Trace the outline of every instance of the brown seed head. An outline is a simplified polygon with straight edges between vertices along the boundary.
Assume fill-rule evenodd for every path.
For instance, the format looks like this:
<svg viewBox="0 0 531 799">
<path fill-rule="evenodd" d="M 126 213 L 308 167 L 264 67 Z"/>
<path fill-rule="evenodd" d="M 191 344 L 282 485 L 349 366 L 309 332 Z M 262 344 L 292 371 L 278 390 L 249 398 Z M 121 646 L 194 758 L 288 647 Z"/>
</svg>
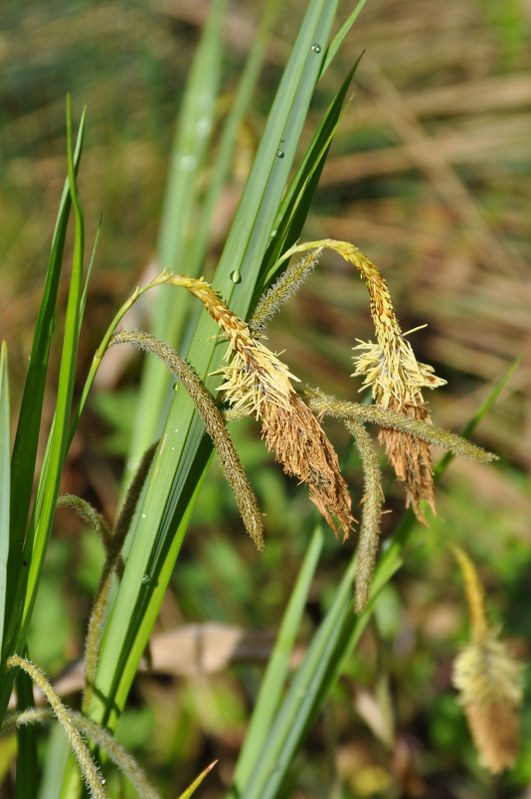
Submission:
<svg viewBox="0 0 531 799">
<path fill-rule="evenodd" d="M 351 512 L 351 500 L 346 483 L 340 473 L 337 455 L 315 416 L 299 396 L 292 392 L 288 410 L 274 403 L 264 404 L 262 435 L 268 448 L 274 451 L 276 460 L 283 464 L 285 472 L 308 484 L 310 489 L 310 497 L 337 536 L 340 529 L 345 540 L 354 521 Z"/>
<path fill-rule="evenodd" d="M 505 646 L 492 632 L 482 640 L 471 642 L 455 659 L 453 671 L 453 683 L 459 692 L 474 742 L 485 764 L 494 774 L 514 764 L 518 751 L 520 723 L 517 711 L 522 701 L 522 665 L 510 654 Z"/>
</svg>

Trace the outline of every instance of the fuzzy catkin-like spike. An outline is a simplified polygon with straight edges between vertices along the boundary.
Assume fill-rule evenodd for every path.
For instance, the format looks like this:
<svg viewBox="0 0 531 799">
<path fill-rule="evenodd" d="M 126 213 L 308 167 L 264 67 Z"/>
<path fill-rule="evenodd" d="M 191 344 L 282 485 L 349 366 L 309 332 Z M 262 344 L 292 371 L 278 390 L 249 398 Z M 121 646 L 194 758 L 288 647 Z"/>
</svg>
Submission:
<svg viewBox="0 0 531 799">
<path fill-rule="evenodd" d="M 19 667 L 27 673 L 44 694 L 67 735 L 71 747 L 78 761 L 81 772 L 92 797 L 96 799 L 109 799 L 103 785 L 102 779 L 87 746 L 75 725 L 73 724 L 68 711 L 43 674 L 35 665 L 26 659 L 17 655 L 13 655 L 7 659 L 6 664 L 7 668 Z"/>
<path fill-rule="evenodd" d="M 464 707 L 467 720 L 474 742 L 484 763 L 491 772 L 497 773 L 514 765 L 518 753 L 520 733 L 520 724 L 517 710 L 523 701 L 522 676 L 523 666 L 508 651 L 505 645 L 492 633 L 480 642 L 473 641 L 460 652 L 453 664 L 452 681 L 459 694 L 459 701 Z"/>
<path fill-rule="evenodd" d="M 128 489 L 126 495 L 124 502 L 114 528 L 112 539 L 114 552 L 118 552 L 121 550 L 132 521 L 142 490 L 150 468 L 158 445 L 158 441 L 147 448 L 142 457 Z"/>
<path fill-rule="evenodd" d="M 284 364 L 253 335 L 247 325 L 229 309 L 217 293 L 206 282 L 176 274 L 173 283 L 187 288 L 201 300 L 207 310 L 229 339 L 228 355 L 233 354 L 230 364 L 219 370 L 226 380 L 219 388 L 227 400 L 237 411 L 244 410 L 262 419 L 262 436 L 287 473 L 294 475 L 309 485 L 311 498 L 337 534 L 338 530 L 334 518 L 338 521 L 345 539 L 354 520 L 350 512 L 351 501 L 346 484 L 340 473 L 337 456 L 320 425 L 310 410 L 296 393 L 289 378 L 296 379 Z"/>
<path fill-rule="evenodd" d="M 96 532 L 107 552 L 111 545 L 111 533 L 107 524 L 102 515 L 97 512 L 88 502 L 77 496 L 72 494 L 65 494 L 59 496 L 57 500 L 56 508 L 62 508 L 67 507 L 73 509 L 87 525 Z"/>
<path fill-rule="evenodd" d="M 449 451 L 456 455 L 483 462 L 490 462 L 498 459 L 497 455 L 488 451 L 456 434 L 437 427 L 425 421 L 409 417 L 390 409 L 385 409 L 378 406 L 339 400 L 332 395 L 328 395 L 318 389 L 306 387 L 304 391 L 304 395 L 313 411 L 318 414 L 322 413 L 342 419 L 349 418 L 357 418 L 377 425 L 384 428 L 393 429 L 403 432 Z"/>
<path fill-rule="evenodd" d="M 510 654 L 504 643 L 498 639 L 497 632 L 489 627 L 485 605 L 485 593 L 473 563 L 460 547 L 450 546 L 463 575 L 471 624 L 471 641 L 457 656 L 453 665 L 452 681 L 459 694 L 459 701 L 464 707 L 469 727 L 475 744 L 484 763 L 491 772 L 497 773 L 513 765 L 518 754 L 520 725 L 517 711 L 522 702 L 523 693 L 522 678 L 523 665 Z"/>
<path fill-rule="evenodd" d="M 100 645 L 108 600 L 110 593 L 116 560 L 115 558 L 107 558 L 104 565 L 94 600 L 89 620 L 84 650 L 84 687 L 82 703 L 82 711 L 87 711 L 91 702 L 99 657 Z"/>
<path fill-rule="evenodd" d="M 104 750 L 135 787 L 139 795 L 146 799 L 159 799 L 159 796 L 134 759 L 122 746 L 118 744 L 112 735 L 90 719 L 75 711 L 65 708 L 66 713 L 74 726 L 98 744 L 100 748 Z M 6 715 L 2 728 L 3 732 L 23 725 L 49 722 L 55 719 L 53 712 L 45 708 L 31 708 L 21 712 L 14 711 Z"/>
<path fill-rule="evenodd" d="M 382 485 L 380 468 L 377 454 L 370 436 L 361 422 L 353 417 L 345 421 L 347 428 L 355 440 L 357 448 L 361 456 L 365 486 L 360 527 L 355 582 L 355 598 L 354 602 L 355 612 L 359 614 L 365 609 L 369 598 L 370 586 L 375 566 L 380 535 L 380 520 L 384 495 Z"/>
<path fill-rule="evenodd" d="M 299 289 L 315 267 L 323 248 L 319 247 L 308 253 L 300 260 L 289 265 L 283 273 L 261 298 L 249 323 L 249 328 L 254 335 L 261 334 L 272 318 L 280 309 Z"/>
<path fill-rule="evenodd" d="M 310 489 L 310 498 L 338 537 L 339 532 L 337 522 L 345 540 L 354 521 L 350 511 L 351 501 L 347 486 L 340 473 L 337 455 L 313 413 L 298 395 L 293 393 L 290 399 L 289 412 L 274 404 L 269 404 L 264 407 L 262 434 L 268 448 L 274 451 L 278 461 L 283 464 L 285 472 L 308 484 Z"/>
<path fill-rule="evenodd" d="M 1 728 L 2 733 L 10 732 L 20 726 L 38 723 L 44 723 L 56 720 L 54 712 L 49 708 L 40 708 L 32 707 L 21 711 L 17 710 L 9 711 L 4 717 Z"/>
<path fill-rule="evenodd" d="M 461 547 L 454 545 L 448 545 L 460 568 L 465 584 L 465 589 L 470 618 L 472 638 L 476 641 L 480 642 L 489 636 L 489 626 L 485 601 L 485 590 L 480 580 L 476 569 L 472 561 Z"/>
<path fill-rule="evenodd" d="M 356 356 L 354 376 L 364 376 L 363 387 L 371 387 L 376 405 L 396 411 L 426 422 L 430 421 L 428 408 L 422 397 L 422 387 L 435 388 L 447 382 L 434 375 L 431 367 L 417 362 L 410 344 L 403 333 L 397 319 L 386 282 L 376 266 L 361 252 L 349 242 L 327 239 L 295 245 L 281 257 L 286 258 L 296 253 L 317 247 L 327 247 L 338 253 L 359 271 L 367 287 L 370 300 L 370 308 L 377 340 L 377 344 L 361 342 L 355 349 L 361 352 Z M 419 520 L 425 522 L 420 509 L 420 500 L 427 500 L 435 513 L 433 479 L 429 447 L 406 433 L 391 433 L 385 427 L 379 435 L 398 478 L 405 486 L 407 505 L 412 504 Z"/>
<path fill-rule="evenodd" d="M 130 343 L 142 350 L 156 354 L 178 378 L 193 400 L 218 453 L 225 477 L 232 488 L 246 529 L 258 549 L 262 549 L 264 544 L 262 518 L 256 498 L 248 480 L 221 413 L 217 408 L 211 396 L 189 364 L 170 347 L 153 336 L 139 331 L 121 331 L 112 337 L 110 344 Z"/>
</svg>

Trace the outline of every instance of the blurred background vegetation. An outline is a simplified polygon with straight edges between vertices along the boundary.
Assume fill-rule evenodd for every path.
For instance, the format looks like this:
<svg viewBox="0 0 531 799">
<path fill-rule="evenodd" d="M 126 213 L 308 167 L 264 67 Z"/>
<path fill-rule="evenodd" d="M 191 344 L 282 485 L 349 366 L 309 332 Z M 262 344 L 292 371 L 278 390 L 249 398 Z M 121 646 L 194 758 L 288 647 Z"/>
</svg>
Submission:
<svg viewBox="0 0 531 799">
<path fill-rule="evenodd" d="M 528 263 L 531 252 L 531 8 L 521 0 L 369 1 L 346 44 L 319 85 L 307 131 L 308 139 L 353 61 L 366 50 L 355 80 L 355 98 L 337 133 L 303 237 L 350 239 L 376 263 L 388 280 L 403 330 L 429 323 L 411 339 L 419 359 L 432 364 L 449 385 L 431 396 L 434 422 L 459 432 L 518 354 L 525 357 L 498 402 L 475 433 L 475 440 L 501 455 L 496 466 L 453 461 L 438 489 L 438 518 L 415 530 L 404 567 L 379 600 L 374 620 L 300 757 L 294 797 L 531 797 L 531 713 L 524 714 L 522 755 L 514 772 L 494 781 L 479 765 L 450 683 L 451 662 L 468 629 L 461 582 L 444 542 L 461 543 L 476 562 L 486 587 L 491 613 L 518 656 L 529 659 L 531 619 L 531 508 L 529 470 L 531 463 L 531 286 Z M 88 325 L 81 339 L 80 386 L 111 315 L 135 286 L 151 275 L 174 125 L 189 65 L 210 6 L 207 0 L 13 2 L 4 3 L 0 33 L 0 307 L 1 333 L 9 342 L 14 410 L 20 396 L 66 164 L 65 94 L 71 91 L 75 115 L 88 106 L 88 130 L 79 180 L 90 244 L 102 212 L 103 224 L 87 305 Z M 214 756 L 221 761 L 202 789 L 204 797 L 219 797 L 228 782 L 267 655 L 315 518 L 305 492 L 285 479 L 266 454 L 250 420 L 235 429 L 239 450 L 266 515 L 267 548 L 258 556 L 243 535 L 235 504 L 215 461 L 202 491 L 159 621 L 160 675 L 140 675 L 118 736 L 168 796 L 177 794 Z M 372 335 L 365 290 L 348 265 L 328 254 L 306 286 L 270 326 L 269 339 L 299 377 L 343 397 L 353 397 L 350 347 Z M 89 606 L 103 558 L 97 542 L 67 510 L 59 512 L 30 637 L 30 656 L 54 677 L 79 658 Z M 116 515 L 141 363 L 119 349 L 106 360 L 68 461 L 61 489 L 86 497 L 112 521 Z M 241 128 L 230 183 L 217 210 L 205 276 L 212 272 L 258 142 L 273 93 L 306 3 L 287 0 L 272 38 L 255 103 Z M 218 111 L 220 122 L 231 106 L 234 87 L 260 17 L 261 3 L 233 0 L 226 22 L 224 92 Z M 320 618 L 344 559 L 343 548 L 330 534 L 306 617 L 308 636 Z M 362 492 L 359 465 L 339 427 L 332 430 L 356 504 Z M 402 513 L 403 499 L 387 471 L 385 531 L 393 530 Z M 0 777 L 9 787 L 15 743 L 6 737 L 0 741 Z M 214 622 L 202 658 L 194 644 L 198 624 Z M 150 305 L 144 304 L 138 326 L 149 327 Z M 44 416 L 51 422 L 55 399 L 49 394 Z"/>
</svg>

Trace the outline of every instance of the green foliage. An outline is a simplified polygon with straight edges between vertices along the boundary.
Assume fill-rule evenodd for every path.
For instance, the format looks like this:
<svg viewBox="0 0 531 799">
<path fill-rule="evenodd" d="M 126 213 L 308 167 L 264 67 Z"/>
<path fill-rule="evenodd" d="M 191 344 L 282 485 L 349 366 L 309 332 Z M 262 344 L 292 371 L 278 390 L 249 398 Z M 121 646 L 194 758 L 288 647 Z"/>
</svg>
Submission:
<svg viewBox="0 0 531 799">
<path fill-rule="evenodd" d="M 142 656 L 149 660 L 149 642 L 170 580 L 180 596 L 183 615 L 245 625 L 250 617 L 263 626 L 270 624 L 270 613 L 281 620 L 267 668 L 258 688 L 256 672 L 238 672 L 255 708 L 231 777 L 224 776 L 226 795 L 232 799 L 283 797 L 299 779 L 297 756 L 332 696 L 348 697 L 348 686 L 367 679 L 367 665 L 352 658 L 365 631 L 372 632 L 383 649 L 390 646 L 403 617 L 399 594 L 389 581 L 400 570 L 416 531 L 411 511 L 387 538 L 385 549 L 377 561 L 382 492 L 379 458 L 363 425 L 365 421 L 447 447 L 453 452 L 489 460 L 491 454 L 422 420 L 405 420 L 398 412 L 337 400 L 313 388 L 305 394 L 313 411 L 345 420 L 360 449 L 365 480 L 359 555 L 344 555 L 339 578 L 325 591 L 314 630 L 305 614 L 315 585 L 337 552 L 320 523 L 316 525 L 295 487 L 287 486 L 259 443 L 248 436 L 254 421 L 230 422 L 231 437 L 215 400 L 225 345 L 206 310 L 191 309 L 186 293 L 163 286 L 157 302 L 154 331 L 166 344 L 145 333 L 121 333 L 116 341 L 130 341 L 162 357 L 179 379 L 179 386 L 147 356 L 135 416 L 130 395 L 97 398 L 93 405 L 121 434 L 108 442 L 109 452 L 124 454 L 127 428 L 134 427 L 126 472 L 129 487 L 144 451 L 152 447 L 114 528 L 79 504 L 86 551 L 75 568 L 86 589 L 95 594 L 85 652 L 85 696 L 81 715 L 64 706 L 28 655 L 48 670 L 60 670 L 67 643 L 58 583 L 69 568 L 69 553 L 61 541 L 48 548 L 62 471 L 98 368 L 118 321 L 141 295 L 164 280 L 157 279 L 137 290 L 114 317 L 96 354 L 76 409 L 72 400 L 92 264 L 98 269 L 95 244 L 87 270 L 84 265 L 84 217 L 76 179 L 85 128 L 82 116 L 75 148 L 68 102 L 68 177 L 61 199 L 41 306 L 38 316 L 11 461 L 7 347 L 3 343 L 0 364 L 0 594 L 2 658 L 1 710 L 6 711 L 17 666 L 18 711 L 6 718 L 6 730 L 18 726 L 19 795 L 35 795 L 38 779 L 36 737 L 29 725 L 50 720 L 51 712 L 33 710 L 29 675 L 45 693 L 70 742 L 53 735 L 48 746 L 41 797 L 81 796 L 81 782 L 65 750 L 73 747 L 93 796 L 117 795 L 123 790 L 114 775 L 105 786 L 97 769 L 111 758 L 144 796 L 157 796 L 136 764 L 112 736 L 122 717 L 122 740 L 129 749 L 141 748 L 168 716 L 163 700 L 158 712 L 131 711 L 126 705 Z M 241 320 L 254 319 L 259 330 L 273 313 L 258 302 L 276 280 L 273 312 L 287 296 L 292 274 L 284 259 L 301 234 L 358 62 L 350 70 L 297 165 L 300 141 L 314 90 L 365 3 L 360 2 L 332 41 L 337 2 L 310 0 L 280 82 L 257 153 L 213 279 L 213 287 Z M 215 2 L 191 68 L 173 145 L 158 245 L 159 266 L 196 276 L 204 270 L 213 210 L 225 184 L 240 124 L 250 104 L 270 31 L 282 4 L 269 3 L 226 121 L 208 189 L 202 183 L 209 157 L 223 62 L 222 31 L 227 2 Z M 198 754 L 197 724 L 219 736 L 227 726 L 244 728 L 246 706 L 230 677 L 224 682 L 190 684 L 181 694 L 171 734 L 151 756 L 156 760 L 161 750 L 184 766 Z M 73 248 L 54 415 L 33 505 L 31 501 L 50 354 L 57 341 L 53 338 L 67 229 L 73 211 Z M 446 695 L 435 702 L 427 724 L 431 740 L 450 761 L 467 737 L 456 703 Z M 234 523 L 238 506 L 253 537 L 261 545 L 261 522 L 251 484 L 262 498 L 271 540 L 262 561 L 224 534 Z M 455 492 L 458 538 L 479 516 L 459 512 L 470 498 Z M 506 580 L 522 553 L 504 552 L 496 570 Z M 198 543 L 184 538 L 190 522 L 201 528 L 221 526 Z M 212 766 L 195 778 L 179 776 L 179 787 L 191 783 L 181 798 L 191 796 Z M 506 374 L 467 429 L 467 435 L 486 412 L 508 378 Z M 293 566 L 289 594 L 269 576 Z M 298 668 L 293 668 L 298 640 L 309 630 L 311 639 Z M 212 452 L 215 443 L 237 500 L 227 490 Z M 95 529 L 100 537 L 107 557 L 95 553 Z M 351 604 L 356 573 L 358 577 L 356 615 Z M 201 413 L 187 394 L 204 397 Z M 439 477 L 450 459 L 445 457 L 435 472 Z M 415 668 L 427 679 L 421 658 Z"/>
</svg>

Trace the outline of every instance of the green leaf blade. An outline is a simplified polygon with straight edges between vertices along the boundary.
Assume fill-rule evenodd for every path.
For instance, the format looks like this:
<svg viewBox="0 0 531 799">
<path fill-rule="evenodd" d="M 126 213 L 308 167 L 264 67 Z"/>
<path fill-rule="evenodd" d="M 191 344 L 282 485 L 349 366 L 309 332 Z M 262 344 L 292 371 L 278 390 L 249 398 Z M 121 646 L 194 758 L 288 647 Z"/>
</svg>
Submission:
<svg viewBox="0 0 531 799">
<path fill-rule="evenodd" d="M 8 355 L 7 344 L 4 339 L 1 344 L 0 357 L 0 652 L 2 647 L 6 601 L 8 560 L 10 543 L 10 483 L 11 477 L 10 454 L 11 449 L 10 428 L 10 406 L 8 372 Z"/>
<path fill-rule="evenodd" d="M 337 3 L 314 0 L 309 7 L 270 113 L 264 134 L 214 280 L 215 286 L 239 316 L 245 317 L 249 309 L 269 236 L 281 199 L 322 61 L 311 48 L 314 41 L 327 41 Z M 202 425 L 188 396 L 178 387 L 172 404 L 153 466 L 164 482 L 150 483 L 131 534 L 132 542 L 146 534 L 142 516 L 144 512 L 156 530 L 156 544 L 174 557 L 177 549 L 161 543 L 171 539 L 188 517 L 196 492 L 192 492 L 186 478 L 191 473 L 200 481 L 205 471 L 212 449 L 210 441 L 204 438 Z M 128 624 L 121 624 L 124 619 L 131 616 L 131 582 L 127 581 L 127 589 L 120 587 L 111 610 L 110 619 L 103 643 L 96 685 L 101 701 L 96 698 L 90 713 L 95 720 L 116 720 L 135 673 L 139 656 L 146 644 L 150 625 L 144 625 L 140 614 Z M 186 358 L 204 380 L 219 364 L 226 348 L 216 337 L 217 327 L 205 312 L 201 312 Z M 168 559 L 154 578 L 157 582 L 157 596 L 163 595 L 162 573 L 167 580 L 175 562 Z M 276 156 L 277 144 L 288 130 L 291 137 L 283 159 Z M 144 551 L 135 566 L 139 574 L 146 574 L 151 560 Z M 241 283 L 235 284 L 231 276 L 235 270 L 241 274 Z M 216 387 L 218 381 L 215 377 L 206 380 L 207 386 Z M 115 668 L 116 661 L 123 668 L 117 677 Z M 131 634 L 136 628 L 135 643 L 131 647 Z M 128 656 L 132 647 L 135 657 Z"/>
</svg>

